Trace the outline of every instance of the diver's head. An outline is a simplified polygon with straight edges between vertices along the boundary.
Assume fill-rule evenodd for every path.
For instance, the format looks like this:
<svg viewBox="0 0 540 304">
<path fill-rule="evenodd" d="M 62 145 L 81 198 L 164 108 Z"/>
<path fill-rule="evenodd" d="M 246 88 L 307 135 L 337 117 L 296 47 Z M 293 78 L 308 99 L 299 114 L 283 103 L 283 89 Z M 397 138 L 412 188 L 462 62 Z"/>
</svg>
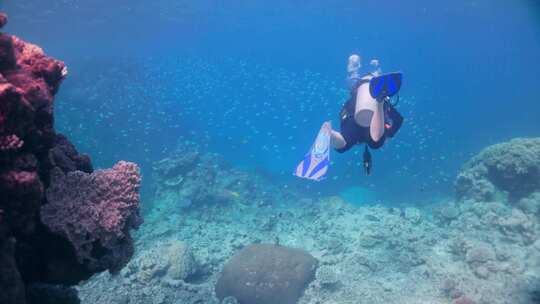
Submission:
<svg viewBox="0 0 540 304">
<path fill-rule="evenodd" d="M 348 60 L 348 64 L 347 69 L 348 73 L 357 73 L 358 71 L 361 67 L 361 58 L 359 55 L 355 54 L 354 54 L 350 56 Z"/>
</svg>

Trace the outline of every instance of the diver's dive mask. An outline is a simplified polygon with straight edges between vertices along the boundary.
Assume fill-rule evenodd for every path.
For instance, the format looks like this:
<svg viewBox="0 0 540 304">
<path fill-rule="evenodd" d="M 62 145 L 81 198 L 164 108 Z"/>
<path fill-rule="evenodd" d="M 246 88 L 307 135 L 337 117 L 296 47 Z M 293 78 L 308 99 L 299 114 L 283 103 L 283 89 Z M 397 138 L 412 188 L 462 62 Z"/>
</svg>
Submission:
<svg viewBox="0 0 540 304">
<path fill-rule="evenodd" d="M 371 174 L 372 162 L 372 158 L 367 145 L 365 146 L 365 150 L 363 154 L 363 165 L 366 175 L 370 175 Z"/>
</svg>

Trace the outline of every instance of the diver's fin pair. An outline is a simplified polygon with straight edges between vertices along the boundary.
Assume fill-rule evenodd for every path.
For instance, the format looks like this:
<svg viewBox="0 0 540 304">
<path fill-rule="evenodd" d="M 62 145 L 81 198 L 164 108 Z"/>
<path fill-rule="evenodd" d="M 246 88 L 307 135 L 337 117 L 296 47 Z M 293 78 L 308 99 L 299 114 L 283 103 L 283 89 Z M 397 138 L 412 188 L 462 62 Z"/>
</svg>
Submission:
<svg viewBox="0 0 540 304">
<path fill-rule="evenodd" d="M 402 73 L 398 72 L 389 73 L 374 77 L 370 81 L 369 87 L 370 91 L 370 95 L 376 100 L 380 100 L 386 97 L 391 97 L 398 93 L 400 89 L 402 81 Z"/>
<path fill-rule="evenodd" d="M 330 162 L 330 153 L 331 127 L 331 122 L 327 121 L 322 125 L 315 141 L 310 149 L 296 168 L 294 175 L 303 178 L 319 181 L 325 178 L 328 171 L 328 167 Z"/>
</svg>

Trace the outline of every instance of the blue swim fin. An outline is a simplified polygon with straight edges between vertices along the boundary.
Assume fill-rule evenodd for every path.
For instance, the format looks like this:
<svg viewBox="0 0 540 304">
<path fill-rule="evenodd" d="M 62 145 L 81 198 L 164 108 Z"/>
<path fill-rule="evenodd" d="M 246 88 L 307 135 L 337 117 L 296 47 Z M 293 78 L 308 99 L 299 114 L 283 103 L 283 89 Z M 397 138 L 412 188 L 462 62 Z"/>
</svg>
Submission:
<svg viewBox="0 0 540 304">
<path fill-rule="evenodd" d="M 370 80 L 370 84 L 369 88 L 370 90 L 370 94 L 373 98 L 378 100 L 387 97 L 391 97 L 398 93 L 400 89 L 402 81 L 402 73 L 398 72 L 389 73 L 374 77 Z"/>
<path fill-rule="evenodd" d="M 310 149 L 296 168 L 293 174 L 299 177 L 319 181 L 325 178 L 328 171 L 328 167 L 330 163 L 330 153 L 331 127 L 331 121 L 323 123 L 315 141 Z"/>
</svg>

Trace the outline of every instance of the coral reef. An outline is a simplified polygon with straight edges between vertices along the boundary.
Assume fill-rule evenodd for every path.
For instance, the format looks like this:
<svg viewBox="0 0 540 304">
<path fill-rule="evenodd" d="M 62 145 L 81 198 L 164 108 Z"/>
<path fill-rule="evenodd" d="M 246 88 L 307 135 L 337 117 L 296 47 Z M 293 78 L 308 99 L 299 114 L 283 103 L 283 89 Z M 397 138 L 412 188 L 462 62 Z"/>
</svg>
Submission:
<svg viewBox="0 0 540 304">
<path fill-rule="evenodd" d="M 295 304 L 308 284 L 313 280 L 318 261 L 307 253 L 301 250 L 270 244 L 256 244 L 245 247 L 234 255 L 225 265 L 216 284 L 216 294 L 219 299 L 223 299 L 227 297 L 234 297 L 241 303 L 250 303 L 269 304 L 274 303 Z"/>
<path fill-rule="evenodd" d="M 161 196 L 156 196 L 154 207 L 135 237 L 137 248 L 144 248 L 122 272 L 125 276 L 114 277 L 106 273 L 94 277 L 78 288 L 82 303 L 151 303 L 155 304 L 244 303 L 231 297 L 217 298 L 215 287 L 226 264 L 241 248 L 258 243 L 274 243 L 307 251 L 320 262 L 313 279 L 299 300 L 299 304 L 327 303 L 344 304 L 363 303 L 426 303 L 441 304 L 456 303 L 501 304 L 508 303 L 531 304 L 538 300 L 540 276 L 540 219 L 533 213 L 525 211 L 524 205 L 536 210 L 538 203 L 531 195 L 513 204 L 502 201 L 474 201 L 460 202 L 445 200 L 432 206 L 396 208 L 375 205 L 355 207 L 337 197 L 308 198 L 283 193 L 284 201 L 270 205 L 251 204 L 234 199 L 217 203 L 199 202 L 188 208 L 183 208 Z M 195 273 L 184 280 L 167 280 L 167 267 L 154 265 L 168 265 L 167 259 L 146 252 L 168 252 L 162 240 L 180 240 L 189 246 L 190 253 L 197 265 Z M 217 186 L 228 176 L 220 175 L 221 165 L 201 164 L 215 176 Z M 257 189 L 271 189 L 275 186 L 248 173 L 252 180 L 258 180 Z M 185 174 L 182 183 L 191 184 L 190 176 Z M 144 283 L 135 277 L 153 277 Z M 143 263 L 149 267 L 139 266 L 143 257 L 151 261 Z M 194 175 L 198 182 L 202 188 L 203 180 Z M 176 180 L 176 173 L 170 176 L 172 183 Z M 203 153 L 199 152 L 201 159 L 205 158 Z M 280 192 L 289 191 L 281 187 Z"/>
<path fill-rule="evenodd" d="M 108 273 L 103 273 L 84 283 L 79 288 L 84 303 L 154 303 L 158 304 L 173 303 L 213 303 L 207 299 L 207 295 L 213 292 L 209 285 L 199 285 L 194 283 L 200 270 L 189 245 L 176 239 L 166 239 L 157 241 L 146 246 L 142 244 L 136 247 L 140 250 L 122 271 L 119 275 L 113 276 Z M 116 292 L 98 292 L 106 285 Z"/>
<path fill-rule="evenodd" d="M 518 138 L 507 142 L 487 147 L 476 156 L 466 163 L 456 179 L 456 193 L 459 199 L 472 199 L 478 201 L 492 201 L 501 198 L 508 197 L 511 201 L 515 201 L 531 195 L 535 192 L 540 192 L 540 138 Z"/>
<path fill-rule="evenodd" d="M 39 288 L 37 284 L 57 284 L 72 285 L 104 269 L 115 270 L 129 258 L 129 252 L 110 240 L 129 239 L 129 229 L 135 226 L 121 221 L 108 223 L 109 235 L 94 236 L 90 234 L 86 236 L 96 241 L 92 252 L 87 251 L 88 256 L 97 260 L 107 257 L 108 261 L 103 267 L 95 267 L 87 263 L 81 263 L 78 253 L 80 249 L 71 237 L 76 233 L 72 229 L 51 231 L 50 227 L 56 228 L 60 222 L 68 220 L 74 223 L 82 218 L 76 218 L 89 202 L 100 204 L 91 197 L 79 200 L 73 200 L 68 203 L 56 199 L 76 189 L 60 188 L 58 182 L 67 183 L 58 176 L 77 176 L 89 174 L 93 171 L 89 156 L 79 154 L 67 139 L 54 131 L 53 101 L 61 83 L 68 73 L 64 63 L 46 56 L 41 48 L 3 32 L 0 35 L 0 288 L 0 303 L 19 304 L 36 302 L 45 303 L 47 296 L 44 291 L 53 289 Z M 129 213 L 134 215 L 138 206 L 138 186 L 114 193 L 116 195 L 129 194 L 130 206 L 117 205 L 110 215 Z M 97 199 L 108 201 L 113 193 L 105 188 Z M 108 175 L 102 183 L 120 182 L 122 178 Z M 63 210 L 66 217 L 53 219 L 52 210 Z M 0 27 L 6 24 L 7 17 L 0 13 Z M 46 226 L 40 219 L 40 210 L 45 210 Z M 50 194 L 51 201 L 44 195 L 48 188 Z M 134 180 L 135 173 L 128 177 Z"/>
<path fill-rule="evenodd" d="M 261 176 L 253 175 L 230 167 L 217 154 L 203 153 L 197 145 L 192 143 L 186 143 L 178 147 L 177 151 L 169 157 L 155 163 L 153 167 L 156 186 L 155 200 L 165 205 L 175 205 L 181 207 L 198 206 L 218 203 L 236 202 L 245 204 L 266 205 L 277 204 L 291 199 L 294 194 L 290 191 L 284 192 L 265 182 Z"/>
</svg>

